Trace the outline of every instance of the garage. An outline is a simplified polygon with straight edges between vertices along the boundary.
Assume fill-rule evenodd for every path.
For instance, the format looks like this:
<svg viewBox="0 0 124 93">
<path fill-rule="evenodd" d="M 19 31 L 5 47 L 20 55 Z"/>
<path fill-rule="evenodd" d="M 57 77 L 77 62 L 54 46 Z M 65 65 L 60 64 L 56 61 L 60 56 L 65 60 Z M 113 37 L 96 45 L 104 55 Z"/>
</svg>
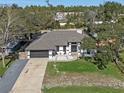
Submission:
<svg viewBox="0 0 124 93">
<path fill-rule="evenodd" d="M 31 50 L 30 53 L 30 58 L 48 58 L 49 56 L 49 51 L 47 50 Z"/>
</svg>

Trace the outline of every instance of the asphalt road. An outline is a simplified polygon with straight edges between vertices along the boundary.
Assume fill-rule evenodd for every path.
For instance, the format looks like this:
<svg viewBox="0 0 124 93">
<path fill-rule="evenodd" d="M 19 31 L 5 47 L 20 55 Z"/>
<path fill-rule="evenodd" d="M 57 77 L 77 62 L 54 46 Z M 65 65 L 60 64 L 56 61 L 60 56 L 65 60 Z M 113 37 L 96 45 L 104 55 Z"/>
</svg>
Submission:
<svg viewBox="0 0 124 93">
<path fill-rule="evenodd" d="M 4 75 L 0 80 L 0 93 L 9 93 L 9 92 L 13 86 L 15 82 L 19 76 L 22 70 L 25 66 L 27 62 L 27 60 L 16 60 L 8 69 L 5 73 Z"/>
</svg>

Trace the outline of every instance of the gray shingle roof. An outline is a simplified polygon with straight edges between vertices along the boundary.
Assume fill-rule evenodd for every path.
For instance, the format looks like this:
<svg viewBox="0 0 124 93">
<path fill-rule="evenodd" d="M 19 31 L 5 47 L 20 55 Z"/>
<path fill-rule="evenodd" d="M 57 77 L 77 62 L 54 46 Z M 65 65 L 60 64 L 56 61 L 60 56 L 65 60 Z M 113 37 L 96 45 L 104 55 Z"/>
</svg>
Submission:
<svg viewBox="0 0 124 93">
<path fill-rule="evenodd" d="M 26 49 L 27 50 L 50 50 L 50 49 L 54 50 L 55 49 L 57 45 L 67 45 L 69 41 L 70 42 L 81 42 L 81 41 L 84 37 L 84 35 L 80 34 L 75 31 L 52 31 L 54 32 L 49 32 L 40 37 L 40 38 L 29 45 Z"/>
</svg>

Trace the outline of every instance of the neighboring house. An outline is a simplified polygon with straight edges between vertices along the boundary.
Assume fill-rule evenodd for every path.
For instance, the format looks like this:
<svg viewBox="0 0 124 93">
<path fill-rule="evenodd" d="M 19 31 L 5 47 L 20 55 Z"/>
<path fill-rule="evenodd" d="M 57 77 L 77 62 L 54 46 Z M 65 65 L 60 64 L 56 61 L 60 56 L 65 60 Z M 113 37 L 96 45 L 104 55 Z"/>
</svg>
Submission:
<svg viewBox="0 0 124 93">
<path fill-rule="evenodd" d="M 62 19 L 64 20 L 59 20 L 59 24 L 62 28 L 63 27 L 67 24 L 67 19 Z"/>
<path fill-rule="evenodd" d="M 115 23 L 114 24 L 118 22 L 118 20 L 113 20 L 113 19 L 109 21 L 104 21 L 109 24 L 111 23 Z"/>
<path fill-rule="evenodd" d="M 55 20 L 59 21 L 65 19 L 66 19 L 67 15 L 72 15 L 70 16 L 79 15 L 84 15 L 84 12 L 57 12 L 56 15 Z"/>
<path fill-rule="evenodd" d="M 57 12 L 55 18 L 53 18 L 57 21 L 59 21 L 59 25 L 62 27 L 66 26 L 67 24 L 72 25 L 76 25 L 72 22 L 68 23 L 68 19 L 67 16 L 71 16 L 80 15 L 84 15 L 84 12 Z"/>
<path fill-rule="evenodd" d="M 15 52 L 19 46 L 18 47 L 19 41 L 12 41 L 10 42 L 4 46 L 3 47 L 3 48 L 5 52 L 5 54 L 6 56 L 10 54 Z"/>
<path fill-rule="evenodd" d="M 49 58 L 51 60 L 68 60 L 78 57 L 80 54 L 81 47 L 81 43 L 82 39 L 86 36 L 80 32 L 81 33 L 78 33 L 79 31 L 78 29 L 78 32 L 76 31 L 55 31 L 49 32 L 45 34 L 40 38 L 29 45 L 26 49 L 26 50 L 28 53 L 28 58 Z"/>
<path fill-rule="evenodd" d="M 96 21 L 93 23 L 98 24 L 103 24 L 103 21 Z"/>
<path fill-rule="evenodd" d="M 5 54 L 8 55 L 11 53 L 13 53 L 13 51 L 14 47 L 19 43 L 17 42 L 9 42 L 5 47 Z"/>
<path fill-rule="evenodd" d="M 59 12 L 57 12 L 56 15 L 55 20 L 59 21 L 65 19 L 66 19 L 67 13 Z"/>
<path fill-rule="evenodd" d="M 67 23 L 65 22 L 60 22 L 60 26 L 63 27 L 67 25 Z"/>
<path fill-rule="evenodd" d="M 20 48 L 25 46 L 26 42 L 21 41 L 17 40 L 16 41 L 12 41 L 3 46 L 1 46 L 2 50 L 3 48 L 6 56 L 7 56 L 14 53 L 18 50 L 20 50 Z M 0 52 L 1 52 L 1 51 L 0 50 Z"/>
<path fill-rule="evenodd" d="M 10 54 L 11 52 L 12 54 L 12 50 L 14 46 L 15 46 L 17 42 L 12 41 L 6 44 L 4 44 L 4 42 L 2 38 L 3 38 L 2 33 L 0 33 L 0 49 L 1 47 L 0 52 L 1 54 L 4 49 L 5 53 L 6 56 Z"/>
</svg>

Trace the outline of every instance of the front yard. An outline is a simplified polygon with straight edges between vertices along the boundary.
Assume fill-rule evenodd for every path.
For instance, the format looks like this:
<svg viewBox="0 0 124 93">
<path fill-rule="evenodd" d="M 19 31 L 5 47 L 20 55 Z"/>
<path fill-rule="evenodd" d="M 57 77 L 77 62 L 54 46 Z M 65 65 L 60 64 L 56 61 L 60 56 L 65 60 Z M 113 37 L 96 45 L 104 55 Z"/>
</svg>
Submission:
<svg viewBox="0 0 124 93">
<path fill-rule="evenodd" d="M 117 68 L 115 64 L 114 63 L 110 63 L 107 68 L 103 70 L 99 70 L 96 65 L 83 59 L 79 59 L 79 60 L 68 62 L 50 62 L 47 67 L 45 76 L 42 89 L 43 89 L 44 93 L 123 93 L 124 89 L 124 77 Z"/>
<path fill-rule="evenodd" d="M 124 91 L 124 89 L 121 88 L 119 89 L 110 88 L 106 87 L 78 87 L 74 86 L 76 87 L 73 86 L 71 87 L 58 87 L 49 89 L 45 89 L 44 92 L 45 93 L 123 93 Z"/>
<path fill-rule="evenodd" d="M 65 62 L 67 63 L 63 62 L 52 62 L 48 64 L 47 71 L 46 70 L 47 75 L 51 76 L 60 75 L 60 74 L 65 72 L 66 73 L 79 73 L 83 74 L 88 73 L 86 74 L 90 73 L 93 73 L 99 75 L 112 77 L 117 79 L 124 80 L 124 77 L 123 76 L 117 68 L 114 63 L 110 63 L 107 68 L 108 69 L 100 70 L 98 69 L 97 66 L 92 63 L 87 61 L 83 59 L 79 59 L 81 60 L 78 60 L 70 62 Z M 55 64 L 57 69 L 58 69 L 59 73 L 58 74 L 54 66 Z"/>
</svg>

